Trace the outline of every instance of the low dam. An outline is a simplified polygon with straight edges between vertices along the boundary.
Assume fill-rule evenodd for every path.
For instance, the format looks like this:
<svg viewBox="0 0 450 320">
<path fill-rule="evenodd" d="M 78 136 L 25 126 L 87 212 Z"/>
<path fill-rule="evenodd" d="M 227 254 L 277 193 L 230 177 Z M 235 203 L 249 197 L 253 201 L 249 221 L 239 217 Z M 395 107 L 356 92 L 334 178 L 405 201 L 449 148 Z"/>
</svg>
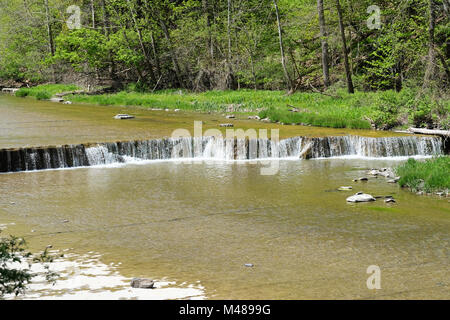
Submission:
<svg viewBox="0 0 450 320">
<path fill-rule="evenodd" d="M 354 156 L 372 158 L 399 157 L 404 156 L 427 156 L 444 154 L 443 142 L 440 137 L 433 137 L 411 136 L 374 138 L 355 136 L 338 136 L 319 138 L 297 137 L 285 139 L 277 142 L 266 139 L 224 139 L 212 137 L 199 137 L 173 138 L 107 143 L 70 145 L 47 147 L 7 149 L 0 150 L 0 172 L 12 172 L 90 166 L 118 163 L 140 160 L 164 160 L 188 158 L 195 159 L 240 160 L 299 158 L 326 158 L 344 156 Z"/>
</svg>

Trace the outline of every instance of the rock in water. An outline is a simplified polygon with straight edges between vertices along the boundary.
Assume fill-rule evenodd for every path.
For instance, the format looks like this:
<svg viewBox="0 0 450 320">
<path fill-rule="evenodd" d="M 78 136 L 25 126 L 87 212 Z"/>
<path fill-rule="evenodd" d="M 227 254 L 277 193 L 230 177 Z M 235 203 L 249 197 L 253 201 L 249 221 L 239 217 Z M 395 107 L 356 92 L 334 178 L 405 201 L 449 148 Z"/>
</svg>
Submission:
<svg viewBox="0 0 450 320">
<path fill-rule="evenodd" d="M 376 199 L 372 196 L 368 194 L 365 194 L 361 192 L 358 192 L 358 193 L 354 195 L 347 198 L 346 201 L 355 203 L 358 202 L 365 202 L 376 201 Z"/>
<path fill-rule="evenodd" d="M 234 125 L 230 123 L 226 123 L 224 124 L 220 124 L 220 127 L 234 127 Z"/>
<path fill-rule="evenodd" d="M 247 263 L 246 262 L 245 267 L 252 267 L 255 266 L 251 263 Z"/>
<path fill-rule="evenodd" d="M 119 114 L 115 116 L 114 119 L 122 120 L 123 119 L 132 119 L 136 117 L 126 114 Z"/>
<path fill-rule="evenodd" d="M 383 201 L 386 203 L 396 203 L 395 199 L 392 198 L 388 198 Z"/>
<path fill-rule="evenodd" d="M 131 287 L 135 288 L 148 289 L 154 288 L 154 282 L 153 280 L 138 278 L 133 278 L 131 281 Z"/>
<path fill-rule="evenodd" d="M 337 189 L 340 191 L 345 191 L 350 190 L 353 188 L 350 186 L 342 186 Z"/>
<path fill-rule="evenodd" d="M 235 119 L 235 115 L 227 115 L 226 118 L 229 119 Z"/>
</svg>

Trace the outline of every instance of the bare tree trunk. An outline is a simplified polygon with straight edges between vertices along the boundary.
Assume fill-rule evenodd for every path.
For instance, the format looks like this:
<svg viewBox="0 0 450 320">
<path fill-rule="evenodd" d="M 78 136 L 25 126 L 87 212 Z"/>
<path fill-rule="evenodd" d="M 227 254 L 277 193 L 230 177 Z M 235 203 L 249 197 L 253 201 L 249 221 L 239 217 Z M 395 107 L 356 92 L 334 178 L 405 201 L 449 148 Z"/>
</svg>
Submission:
<svg viewBox="0 0 450 320">
<path fill-rule="evenodd" d="M 424 77 L 423 88 L 431 87 L 431 81 L 436 70 L 435 65 L 435 59 L 436 55 L 434 45 L 435 47 L 435 24 L 436 18 L 435 5 L 434 0 L 429 0 L 429 12 L 430 16 L 429 21 L 429 40 L 428 59 Z"/>
<path fill-rule="evenodd" d="M 49 50 L 52 56 L 54 56 L 55 52 L 53 40 L 53 35 L 50 18 L 50 13 L 49 9 L 48 0 L 44 0 L 44 1 L 46 16 L 47 31 L 48 37 L 48 44 Z"/>
<path fill-rule="evenodd" d="M 92 28 L 94 29 L 96 28 L 95 17 L 95 11 L 94 0 L 91 0 L 90 4 L 91 6 L 91 12 Z"/>
<path fill-rule="evenodd" d="M 236 89 L 236 79 L 235 79 L 231 63 L 232 59 L 232 51 L 231 44 L 232 46 L 231 37 L 231 4 L 232 6 L 231 0 L 228 0 L 227 3 L 228 3 L 227 16 L 227 27 L 228 49 L 227 58 L 226 60 L 227 68 L 226 85 L 228 89 L 236 90 L 234 89 Z"/>
<path fill-rule="evenodd" d="M 283 42 L 282 29 L 280 20 L 278 7 L 277 2 L 278 1 L 274 0 L 273 1 L 275 7 L 277 22 L 279 37 L 280 50 L 281 60 L 282 65 L 286 82 L 288 87 L 288 91 L 291 92 L 293 88 L 291 79 L 287 70 L 285 58 Z"/>
<path fill-rule="evenodd" d="M 110 25 L 109 14 L 106 7 L 106 0 L 101 0 L 100 2 L 103 13 L 103 24 L 104 34 L 109 41 L 110 37 L 110 29 L 109 31 Z M 117 76 L 116 75 L 116 68 L 114 60 L 112 57 L 112 53 L 111 50 L 108 50 L 108 59 L 110 64 L 109 67 L 109 75 L 111 79 L 116 80 Z"/>
<path fill-rule="evenodd" d="M 153 32 L 151 32 L 151 37 L 152 49 L 154 57 L 156 69 L 158 74 L 158 77 L 162 76 L 161 75 L 160 61 L 159 59 L 157 47 L 154 37 Z"/>
<path fill-rule="evenodd" d="M 214 62 L 214 44 L 212 35 L 211 30 L 211 26 L 213 18 L 213 17 L 211 13 L 210 0 L 202 0 L 203 9 L 204 13 L 206 16 L 206 25 L 208 33 L 208 39 L 206 44 L 211 58 L 211 61 Z"/>
<path fill-rule="evenodd" d="M 324 85 L 326 88 L 330 85 L 329 70 L 328 44 L 327 39 L 327 34 L 325 22 L 323 3 L 323 0 L 317 0 L 318 11 L 320 31 L 321 40 L 322 54 L 322 67 L 323 71 Z"/>
<path fill-rule="evenodd" d="M 50 13 L 49 7 L 48 0 L 44 0 L 45 10 L 46 16 L 46 20 L 48 39 L 48 45 L 51 56 L 55 56 L 55 50 L 53 38 L 53 33 L 51 24 Z M 56 76 L 55 69 L 54 65 L 51 66 L 52 80 L 54 82 L 56 82 Z"/>
<path fill-rule="evenodd" d="M 345 69 L 347 81 L 348 92 L 350 93 L 354 93 L 354 89 L 351 75 L 351 71 L 349 65 L 348 55 L 348 51 L 346 43 L 345 31 L 343 23 L 342 12 L 339 0 L 336 0 L 336 6 L 338 14 L 339 20 L 340 31 L 341 35 L 343 48 L 344 62 Z"/>
</svg>

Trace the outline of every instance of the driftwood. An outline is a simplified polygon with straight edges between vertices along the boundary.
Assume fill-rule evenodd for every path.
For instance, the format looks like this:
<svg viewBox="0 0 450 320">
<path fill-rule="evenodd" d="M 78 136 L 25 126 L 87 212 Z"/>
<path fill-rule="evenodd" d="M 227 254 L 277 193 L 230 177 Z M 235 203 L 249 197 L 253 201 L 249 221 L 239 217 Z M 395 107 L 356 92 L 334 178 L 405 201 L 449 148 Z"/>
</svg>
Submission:
<svg viewBox="0 0 450 320">
<path fill-rule="evenodd" d="M 445 137 L 450 137 L 450 130 L 425 129 L 419 128 L 412 128 L 412 127 L 408 129 L 408 132 L 413 133 L 429 135 L 435 135 Z"/>
</svg>

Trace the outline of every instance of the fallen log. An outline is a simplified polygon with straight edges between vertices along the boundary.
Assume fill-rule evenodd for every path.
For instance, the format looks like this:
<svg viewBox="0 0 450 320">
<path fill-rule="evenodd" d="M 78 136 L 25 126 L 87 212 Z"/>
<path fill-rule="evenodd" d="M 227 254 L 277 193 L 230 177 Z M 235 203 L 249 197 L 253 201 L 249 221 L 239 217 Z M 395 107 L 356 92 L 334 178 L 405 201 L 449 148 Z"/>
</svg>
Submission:
<svg viewBox="0 0 450 320">
<path fill-rule="evenodd" d="M 435 135 L 445 137 L 449 137 L 450 135 L 450 130 L 445 130 L 431 129 L 413 128 L 412 127 L 407 130 L 412 133 L 413 133 L 429 135 Z"/>
</svg>

